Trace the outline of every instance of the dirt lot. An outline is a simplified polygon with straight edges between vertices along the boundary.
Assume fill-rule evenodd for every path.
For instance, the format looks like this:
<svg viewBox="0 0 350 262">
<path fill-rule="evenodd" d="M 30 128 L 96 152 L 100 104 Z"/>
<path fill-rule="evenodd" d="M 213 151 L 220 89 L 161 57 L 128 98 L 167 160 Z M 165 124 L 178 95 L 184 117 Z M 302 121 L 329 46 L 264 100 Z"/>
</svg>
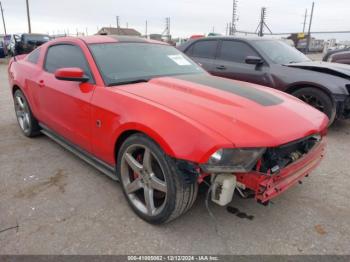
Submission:
<svg viewBox="0 0 350 262">
<path fill-rule="evenodd" d="M 120 186 L 91 167 L 44 136 L 33 139 L 24 138 L 17 126 L 11 97 L 8 85 L 5 65 L 0 65 L 0 244 L 0 254 L 170 254 L 342 254 L 350 254 L 350 168 L 349 164 L 350 148 L 350 121 L 339 121 L 329 130 L 329 144 L 327 157 L 316 171 L 300 185 L 294 187 L 275 200 L 273 204 L 267 207 L 259 205 L 253 200 L 243 200 L 237 196 L 230 205 L 253 217 L 253 219 L 241 218 L 229 212 L 224 208 L 211 205 L 217 220 L 212 220 L 204 206 L 204 196 L 200 196 L 192 209 L 185 215 L 172 223 L 162 226 L 152 226 L 137 218 L 130 209 L 124 199 Z M 3 231 L 11 226 L 16 228 Z"/>
</svg>

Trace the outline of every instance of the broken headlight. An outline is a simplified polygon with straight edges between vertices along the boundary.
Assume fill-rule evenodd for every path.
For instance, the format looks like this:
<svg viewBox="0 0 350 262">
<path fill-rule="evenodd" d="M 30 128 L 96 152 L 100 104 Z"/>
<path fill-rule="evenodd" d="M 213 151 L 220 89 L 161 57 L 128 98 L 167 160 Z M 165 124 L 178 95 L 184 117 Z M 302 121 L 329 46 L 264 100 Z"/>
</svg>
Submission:
<svg viewBox="0 0 350 262">
<path fill-rule="evenodd" d="M 248 149 L 221 149 L 212 154 L 206 164 L 201 165 L 202 170 L 207 173 L 223 173 L 242 172 L 242 173 L 251 171 L 261 157 L 264 153 L 266 149 L 264 148 L 250 148 Z"/>
</svg>

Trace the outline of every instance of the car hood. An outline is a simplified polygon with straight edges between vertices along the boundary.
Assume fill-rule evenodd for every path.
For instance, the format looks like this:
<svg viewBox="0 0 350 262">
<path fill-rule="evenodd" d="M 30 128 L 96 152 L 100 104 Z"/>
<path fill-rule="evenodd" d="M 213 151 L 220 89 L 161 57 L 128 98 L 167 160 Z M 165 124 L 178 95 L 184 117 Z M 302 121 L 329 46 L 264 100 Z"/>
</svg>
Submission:
<svg viewBox="0 0 350 262">
<path fill-rule="evenodd" d="M 295 98 L 281 92 L 269 88 L 243 82 L 216 77 L 206 74 L 186 75 L 171 77 L 154 78 L 147 83 L 119 86 L 117 88 L 162 105 L 218 133 L 230 141 L 237 147 L 271 147 L 287 143 L 315 133 L 319 133 L 326 128 L 328 121 L 327 117 L 322 113 Z"/>
<path fill-rule="evenodd" d="M 311 61 L 309 62 L 304 62 L 298 63 L 286 64 L 285 66 L 303 69 L 332 75 L 337 76 L 348 79 L 350 79 L 350 66 L 345 64 L 316 61 Z"/>
</svg>

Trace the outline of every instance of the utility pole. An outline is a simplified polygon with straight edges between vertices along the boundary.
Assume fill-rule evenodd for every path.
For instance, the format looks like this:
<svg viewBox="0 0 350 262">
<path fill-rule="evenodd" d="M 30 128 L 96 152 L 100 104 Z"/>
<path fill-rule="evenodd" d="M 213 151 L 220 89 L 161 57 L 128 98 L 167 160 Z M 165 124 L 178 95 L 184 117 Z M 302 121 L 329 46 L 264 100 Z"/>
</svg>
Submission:
<svg viewBox="0 0 350 262">
<path fill-rule="evenodd" d="M 258 34 L 261 38 L 263 35 L 264 21 L 265 21 L 266 13 L 266 9 L 264 6 L 261 10 L 261 18 L 260 25 L 259 34 Z"/>
<path fill-rule="evenodd" d="M 314 8 L 314 3 L 313 1 L 312 6 L 311 12 L 309 25 L 308 32 L 307 44 L 306 51 L 309 52 L 310 43 L 311 39 L 311 29 L 313 16 Z"/>
<path fill-rule="evenodd" d="M 31 22 L 30 17 L 29 4 L 29 0 L 26 0 L 27 17 L 28 21 L 28 33 L 31 33 Z"/>
<path fill-rule="evenodd" d="M 7 35 L 6 27 L 3 11 L 2 4 L 0 1 L 0 6 L 2 17 L 3 24 L 4 30 L 5 35 Z"/>
<path fill-rule="evenodd" d="M 120 28 L 119 17 L 120 16 L 116 16 L 117 29 L 118 28 Z"/>
<path fill-rule="evenodd" d="M 306 22 L 308 14 L 308 10 L 306 9 L 304 18 L 303 27 L 303 33 L 305 33 Z"/>
<path fill-rule="evenodd" d="M 236 31 L 236 21 L 238 20 L 237 17 L 237 6 L 238 0 L 233 0 L 233 1 L 232 18 L 230 31 L 229 33 L 230 35 L 234 35 Z"/>
<path fill-rule="evenodd" d="M 147 39 L 148 37 L 148 22 L 146 19 L 145 26 L 145 35 Z"/>
<path fill-rule="evenodd" d="M 170 17 L 166 17 L 165 24 L 165 28 L 162 34 L 162 36 L 164 36 L 169 40 L 171 40 L 170 25 Z"/>
<path fill-rule="evenodd" d="M 261 10 L 260 22 L 259 23 L 257 28 L 255 32 L 258 32 L 258 36 L 261 37 L 265 36 L 264 35 L 264 27 L 266 27 L 272 35 L 272 32 L 268 26 L 265 21 L 266 19 L 266 7 L 262 7 Z"/>
</svg>

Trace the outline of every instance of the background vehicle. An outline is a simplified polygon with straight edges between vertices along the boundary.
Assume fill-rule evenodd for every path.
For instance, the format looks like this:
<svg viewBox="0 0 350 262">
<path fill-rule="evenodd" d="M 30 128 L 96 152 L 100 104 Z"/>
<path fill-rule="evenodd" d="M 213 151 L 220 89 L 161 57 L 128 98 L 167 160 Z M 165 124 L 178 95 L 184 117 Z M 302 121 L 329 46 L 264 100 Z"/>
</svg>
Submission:
<svg viewBox="0 0 350 262">
<path fill-rule="evenodd" d="M 26 136 L 32 137 L 42 132 L 112 178 L 120 180 L 126 199 L 137 215 L 148 222 L 157 224 L 171 221 L 188 210 L 195 201 L 199 184 L 208 174 L 213 175 L 213 183 L 218 189 L 211 198 L 223 206 L 231 201 L 234 188 L 241 185 L 242 189 L 249 189 L 258 201 L 265 204 L 272 198 L 280 194 L 311 172 L 322 159 L 325 146 L 324 136 L 328 122 L 326 116 L 313 108 L 285 94 L 267 88 L 211 76 L 176 49 L 164 43 L 129 37 L 93 36 L 84 38 L 61 38 L 50 42 L 38 48 L 28 55 L 21 55 L 11 59 L 8 70 L 18 123 Z M 222 182 L 229 183 L 229 189 L 220 191 Z"/>
<path fill-rule="evenodd" d="M 350 51 L 344 51 L 340 52 L 337 52 L 329 56 L 328 60 L 327 60 L 328 62 L 339 63 L 346 64 L 350 65 Z"/>
<path fill-rule="evenodd" d="M 6 57 L 9 53 L 10 44 L 12 36 L 13 35 L 5 35 L 3 39 L 4 45 L 4 51 Z"/>
<path fill-rule="evenodd" d="M 268 40 L 259 38 L 212 37 L 190 41 L 179 47 L 179 49 L 189 56 L 209 72 L 214 75 L 268 86 L 292 94 L 326 114 L 332 123 L 336 116 L 340 118 L 350 118 L 350 66 L 328 63 L 313 62 L 303 54 L 294 48 L 278 40 Z"/>
<path fill-rule="evenodd" d="M 0 58 L 4 58 L 5 57 L 5 53 L 4 48 L 5 50 L 4 46 L 4 42 L 2 41 L 0 41 Z"/>
<path fill-rule="evenodd" d="M 325 62 L 329 62 L 329 59 L 332 55 L 337 53 L 340 52 L 350 51 L 350 47 L 348 47 L 346 48 L 336 49 L 328 51 L 324 56 L 322 60 Z"/>
<path fill-rule="evenodd" d="M 37 47 L 49 41 L 50 40 L 50 36 L 49 35 L 41 34 L 22 34 L 20 35 L 15 35 L 11 38 L 10 47 L 10 54 L 13 55 L 18 55 L 30 53 L 32 51 Z"/>
</svg>

